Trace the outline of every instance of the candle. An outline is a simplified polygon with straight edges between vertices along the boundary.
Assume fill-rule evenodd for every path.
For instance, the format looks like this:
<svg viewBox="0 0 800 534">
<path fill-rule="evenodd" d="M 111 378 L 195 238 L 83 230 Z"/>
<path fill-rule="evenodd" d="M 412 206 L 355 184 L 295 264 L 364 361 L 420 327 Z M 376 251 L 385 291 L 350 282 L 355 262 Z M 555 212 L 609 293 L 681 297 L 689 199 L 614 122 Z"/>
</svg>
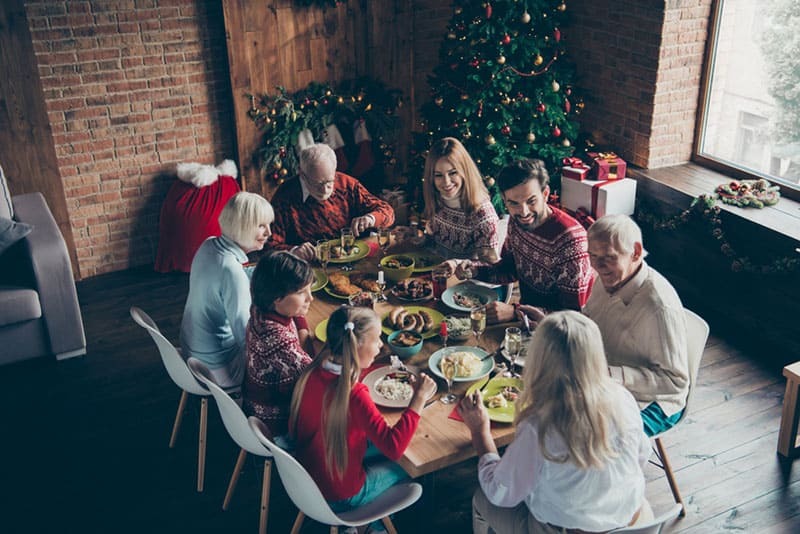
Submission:
<svg viewBox="0 0 800 534">
<path fill-rule="evenodd" d="M 384 271 L 380 270 L 379 272 L 378 270 L 378 275 L 377 279 L 378 283 L 384 283 Z"/>
</svg>

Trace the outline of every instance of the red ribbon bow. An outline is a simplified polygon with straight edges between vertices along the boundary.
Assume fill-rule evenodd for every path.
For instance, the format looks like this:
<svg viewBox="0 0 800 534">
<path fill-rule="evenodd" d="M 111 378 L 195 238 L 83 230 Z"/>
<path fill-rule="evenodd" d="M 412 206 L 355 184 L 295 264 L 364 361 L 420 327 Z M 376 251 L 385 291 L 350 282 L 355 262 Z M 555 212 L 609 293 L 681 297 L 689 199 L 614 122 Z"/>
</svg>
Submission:
<svg viewBox="0 0 800 534">
<path fill-rule="evenodd" d="M 579 168 L 585 165 L 581 159 L 577 157 L 564 157 L 562 161 L 563 166 L 570 167 L 577 167 Z"/>
</svg>

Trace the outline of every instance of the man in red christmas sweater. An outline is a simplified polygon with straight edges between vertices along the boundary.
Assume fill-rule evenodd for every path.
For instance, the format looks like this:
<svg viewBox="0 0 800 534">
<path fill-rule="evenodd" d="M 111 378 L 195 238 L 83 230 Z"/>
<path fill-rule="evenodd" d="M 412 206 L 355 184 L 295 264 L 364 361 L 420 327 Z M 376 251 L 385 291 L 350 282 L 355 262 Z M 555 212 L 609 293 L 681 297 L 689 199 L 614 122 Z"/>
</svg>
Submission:
<svg viewBox="0 0 800 534">
<path fill-rule="evenodd" d="M 373 227 L 381 228 L 391 226 L 395 219 L 393 208 L 386 202 L 373 195 L 355 178 L 336 171 L 336 154 L 327 144 L 318 143 L 304 149 L 300 155 L 300 171 L 298 179 L 289 181 L 280 186 L 273 197 L 271 203 L 275 212 L 275 221 L 272 226 L 271 246 L 276 249 L 289 249 L 297 256 L 308 261 L 314 259 L 314 244 L 317 240 L 339 238 L 341 229 L 349 227 L 356 236 Z"/>
<path fill-rule="evenodd" d="M 510 164 L 499 173 L 497 181 L 511 218 L 499 262 L 491 264 L 452 260 L 445 263 L 461 279 L 475 278 L 493 283 L 519 282 L 521 297 L 519 307 L 499 301 L 487 304 L 487 320 L 494 323 L 512 320 L 516 314 L 524 313 L 536 323 L 549 311 L 567 309 L 580 310 L 588 299 L 594 278 L 587 250 L 587 234 L 582 225 L 569 215 L 547 203 L 550 192 L 548 174 L 543 161 L 536 159 L 525 159 Z"/>
</svg>

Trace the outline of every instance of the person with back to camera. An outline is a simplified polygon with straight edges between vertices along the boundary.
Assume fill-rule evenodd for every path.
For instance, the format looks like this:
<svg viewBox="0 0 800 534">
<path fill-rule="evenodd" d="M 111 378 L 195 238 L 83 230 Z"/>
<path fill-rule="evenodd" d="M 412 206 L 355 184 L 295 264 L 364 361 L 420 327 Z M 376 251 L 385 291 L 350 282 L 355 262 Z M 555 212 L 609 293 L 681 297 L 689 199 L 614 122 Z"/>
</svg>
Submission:
<svg viewBox="0 0 800 534">
<path fill-rule="evenodd" d="M 394 222 L 394 210 L 389 204 L 371 193 L 355 178 L 336 171 L 336 154 L 327 144 L 317 143 L 303 150 L 300 155 L 300 170 L 298 179 L 287 181 L 279 187 L 272 199 L 276 215 L 270 246 L 276 249 L 288 249 L 297 256 L 308 261 L 315 259 L 315 241 L 323 239 L 338 239 L 342 228 L 351 228 L 354 235 L 358 236 L 370 228 L 389 228 Z"/>
<path fill-rule="evenodd" d="M 487 305 L 487 320 L 492 323 L 511 321 L 518 314 L 526 313 L 534 325 L 550 310 L 574 309 L 579 311 L 588 298 L 593 283 L 593 273 L 588 259 L 586 231 L 577 221 L 565 212 L 547 204 L 550 191 L 548 174 L 543 161 L 534 159 L 523 159 L 506 166 L 497 176 L 497 183 L 502 193 L 505 205 L 511 216 L 507 236 L 503 245 L 500 261 L 494 264 L 476 263 L 470 260 L 447 260 L 443 265 L 460 279 L 473 278 L 493 283 L 505 283 L 519 281 L 520 306 L 496 301 Z"/>
<path fill-rule="evenodd" d="M 601 283 L 597 284 L 582 311 L 599 325 L 609 363 L 608 372 L 632 393 L 639 403 L 645 431 L 650 436 L 663 432 L 676 424 L 685 408 L 689 385 L 688 338 L 683 305 L 675 289 L 665 278 L 646 263 L 641 231 L 637 224 L 627 215 L 607 215 L 598 219 L 588 230 L 589 257 Z"/>
<path fill-rule="evenodd" d="M 334 512 L 341 512 L 370 503 L 386 489 L 409 477 L 395 461 L 401 457 L 415 432 L 425 403 L 436 391 L 436 383 L 423 372 L 417 380 L 412 380 L 413 393 L 409 405 L 394 426 L 389 426 L 371 398 L 368 388 L 359 381 L 360 373 L 372 365 L 381 348 L 381 319 L 370 308 L 341 306 L 331 314 L 327 327 L 327 347 L 319 353 L 297 382 L 293 396 L 289 426 L 290 437 L 294 442 L 296 457 L 316 482 Z M 378 521 L 369 527 L 374 531 L 383 531 L 383 525 Z"/>
<path fill-rule="evenodd" d="M 652 511 L 644 496 L 645 484 L 643 469 L 650 455 L 650 443 L 643 431 L 636 402 L 630 393 L 608 375 L 600 331 L 592 321 L 578 312 L 570 310 L 550 313 L 541 322 L 532 337 L 524 370 L 522 391 L 516 403 L 515 438 L 500 458 L 492 439 L 488 414 L 480 390 L 464 398 L 457 409 L 472 433 L 472 442 L 479 456 L 478 473 L 479 487 L 473 498 L 473 529 L 475 533 L 595 533 L 652 520 Z"/>
<path fill-rule="evenodd" d="M 244 375 L 244 351 L 246 326 L 249 318 L 251 301 L 250 280 L 243 265 L 248 259 L 246 254 L 262 249 L 270 235 L 270 225 L 274 219 L 273 209 L 267 200 L 255 193 L 239 192 L 228 201 L 219 216 L 222 236 L 210 238 L 203 242 L 192 261 L 189 283 L 189 290 L 181 325 L 180 340 L 184 358 L 195 357 L 210 368 L 213 380 L 221 387 L 230 388 L 241 386 Z"/>
<path fill-rule="evenodd" d="M 252 297 L 251 316 L 247 326 L 245 351 L 246 369 L 243 391 L 243 409 L 247 415 L 255 415 L 267 425 L 274 437 L 287 435 L 290 405 L 295 383 L 304 369 L 311 363 L 314 352 L 306 316 L 312 301 L 311 286 L 315 278 L 313 270 L 307 262 L 284 251 L 271 251 L 259 260 L 252 277 Z"/>
<path fill-rule="evenodd" d="M 446 137 L 433 143 L 425 162 L 423 189 L 425 204 L 425 217 L 428 221 L 426 232 L 448 257 L 471 258 L 484 249 L 499 250 L 498 226 L 499 220 L 477 167 L 465 148 L 457 139 Z"/>
</svg>

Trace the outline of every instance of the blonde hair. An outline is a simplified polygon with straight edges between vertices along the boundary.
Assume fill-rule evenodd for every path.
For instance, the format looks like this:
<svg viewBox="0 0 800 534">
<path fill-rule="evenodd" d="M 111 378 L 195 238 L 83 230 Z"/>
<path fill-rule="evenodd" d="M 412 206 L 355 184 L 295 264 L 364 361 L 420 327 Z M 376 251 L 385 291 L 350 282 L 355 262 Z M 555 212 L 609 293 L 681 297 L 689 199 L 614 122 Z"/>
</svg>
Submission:
<svg viewBox="0 0 800 534">
<path fill-rule="evenodd" d="M 616 455 L 610 436 L 610 430 L 621 423 L 611 400 L 611 389 L 615 386 L 609 375 L 600 330 L 593 321 L 578 312 L 569 310 L 551 313 L 537 326 L 527 352 L 528 356 L 523 377 L 524 387 L 517 404 L 516 424 L 531 417 L 537 427 L 541 451 L 547 460 L 560 463 L 570 461 L 580 468 L 602 467 L 606 461 Z M 546 443 L 551 436 L 562 438 L 568 452 L 562 456 L 556 456 L 548 452 Z"/>
<path fill-rule="evenodd" d="M 274 222 L 274 210 L 268 201 L 258 194 L 246 192 L 238 192 L 228 200 L 218 218 L 222 234 L 229 238 L 244 248 L 250 245 L 255 238 L 259 225 L 264 224 L 268 225 Z"/>
<path fill-rule="evenodd" d="M 349 401 L 351 389 L 358 379 L 361 371 L 358 360 L 358 349 L 366 333 L 375 328 L 380 328 L 380 319 L 374 311 L 365 307 L 341 306 L 330 315 L 326 331 L 328 350 L 320 351 L 298 380 L 292 396 L 289 424 L 290 434 L 294 435 L 304 391 L 309 375 L 327 359 L 341 366 L 341 373 L 324 394 L 322 406 L 322 429 L 326 452 L 326 465 L 329 473 L 341 479 L 346 471 L 348 458 L 347 431 L 349 415 Z"/>
<path fill-rule="evenodd" d="M 484 184 L 479 170 L 467 151 L 460 141 L 451 137 L 445 137 L 433 143 L 426 159 L 424 171 L 423 191 L 426 218 L 431 219 L 441 206 L 440 194 L 436 188 L 434 178 L 435 166 L 440 159 L 445 158 L 450 162 L 463 178 L 463 184 L 460 194 L 461 205 L 465 212 L 470 213 L 478 209 L 482 203 L 488 198 L 488 192 Z"/>
</svg>

